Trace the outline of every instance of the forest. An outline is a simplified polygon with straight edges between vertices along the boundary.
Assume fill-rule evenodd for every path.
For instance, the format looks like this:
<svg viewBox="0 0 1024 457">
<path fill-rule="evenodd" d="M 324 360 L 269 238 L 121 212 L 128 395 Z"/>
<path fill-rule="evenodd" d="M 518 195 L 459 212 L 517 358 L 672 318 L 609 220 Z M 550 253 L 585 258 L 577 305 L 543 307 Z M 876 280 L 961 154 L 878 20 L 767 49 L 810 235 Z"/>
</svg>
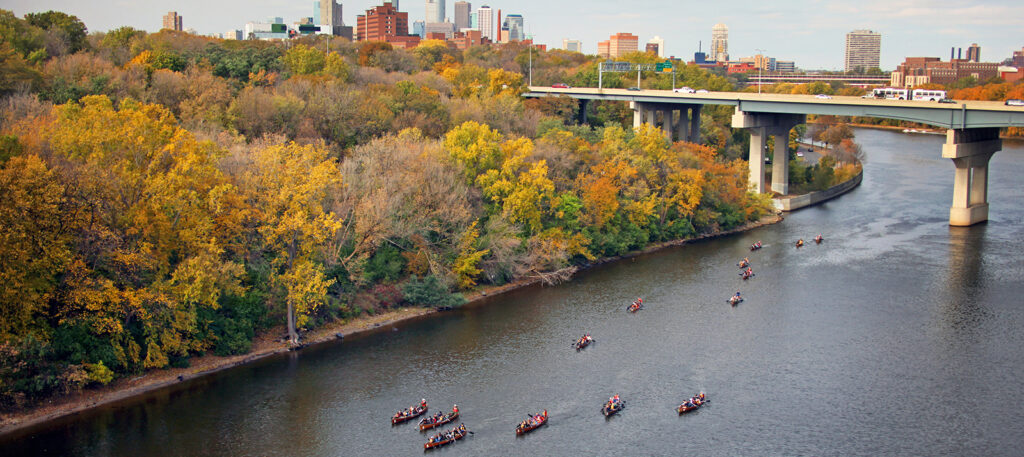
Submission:
<svg viewBox="0 0 1024 457">
<path fill-rule="evenodd" d="M 516 43 L 456 50 L 439 41 L 425 41 L 410 51 L 388 45 L 311 37 L 281 42 L 220 40 L 171 31 L 149 33 L 128 27 L 91 34 L 78 18 L 59 12 L 31 13 L 22 18 L 0 9 L 0 282 L 0 411 L 22 410 L 49 398 L 161 368 L 188 366 L 190 356 L 246 354 L 259 333 L 299 344 L 303 333 L 313 328 L 405 306 L 448 308 L 463 304 L 463 292 L 532 278 L 556 283 L 599 258 L 617 256 L 656 243 L 730 229 L 772 213 L 771 197 L 747 192 L 746 133 L 729 128 L 729 107 L 705 109 L 700 144 L 672 143 L 656 127 L 631 128 L 632 112 L 622 103 L 590 103 L 589 125 L 575 124 L 578 104 L 565 99 L 523 100 L 529 64 L 536 84 L 596 85 L 598 57 L 556 50 L 543 51 Z M 737 82 L 694 66 L 682 66 L 676 83 L 697 89 L 735 90 Z M 835 177 L 816 168 L 793 177 L 825 186 Z M 644 88 L 671 88 L 668 75 L 646 75 Z M 603 81 L 611 88 L 634 84 L 612 74 Z M 655 57 L 637 52 L 624 58 L 645 63 Z"/>
</svg>

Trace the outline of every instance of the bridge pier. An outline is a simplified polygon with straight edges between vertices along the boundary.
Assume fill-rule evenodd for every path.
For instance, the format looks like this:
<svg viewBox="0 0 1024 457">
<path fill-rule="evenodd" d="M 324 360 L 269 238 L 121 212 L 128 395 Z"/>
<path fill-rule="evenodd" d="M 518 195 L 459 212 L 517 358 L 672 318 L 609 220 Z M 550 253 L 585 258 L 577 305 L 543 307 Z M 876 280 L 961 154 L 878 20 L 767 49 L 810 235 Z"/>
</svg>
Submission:
<svg viewBox="0 0 1024 457">
<path fill-rule="evenodd" d="M 955 167 L 953 201 L 950 211 L 950 226 L 969 226 L 988 220 L 987 190 L 988 186 L 988 164 L 993 154 L 1003 147 L 998 128 L 976 128 L 974 129 L 947 129 L 947 140 L 942 149 L 942 157 L 952 159 Z"/>
<path fill-rule="evenodd" d="M 789 131 L 795 126 L 806 122 L 806 115 L 800 114 L 748 113 L 742 111 L 737 107 L 732 119 L 732 128 L 748 128 L 751 134 L 749 160 L 748 158 L 750 172 L 749 183 L 750 189 L 758 193 L 766 193 L 764 154 L 768 135 L 775 136 L 775 161 L 773 161 L 773 177 L 771 190 L 783 194 L 788 194 L 788 151 Z"/>
<path fill-rule="evenodd" d="M 579 108 L 578 121 L 580 125 L 586 125 L 588 120 L 587 117 L 587 112 L 589 101 L 585 99 L 579 99 Z"/>
<path fill-rule="evenodd" d="M 651 104 L 653 103 L 630 102 L 630 106 L 633 110 L 633 127 L 638 128 L 644 123 L 661 127 L 670 141 L 684 141 L 694 143 L 699 143 L 701 105 Z"/>
<path fill-rule="evenodd" d="M 691 105 L 690 108 L 691 115 L 690 124 L 690 128 L 688 142 L 699 144 L 700 140 L 700 129 L 702 105 Z"/>
</svg>

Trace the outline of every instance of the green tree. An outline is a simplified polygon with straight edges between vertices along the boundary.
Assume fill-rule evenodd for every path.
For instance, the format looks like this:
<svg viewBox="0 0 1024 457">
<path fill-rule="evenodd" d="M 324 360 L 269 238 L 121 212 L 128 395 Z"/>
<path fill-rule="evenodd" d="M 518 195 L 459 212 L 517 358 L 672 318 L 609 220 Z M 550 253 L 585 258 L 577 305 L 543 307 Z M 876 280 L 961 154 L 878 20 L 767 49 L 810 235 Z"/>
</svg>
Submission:
<svg viewBox="0 0 1024 457">
<path fill-rule="evenodd" d="M 68 48 L 69 53 L 75 53 L 85 48 L 87 44 L 87 29 L 84 23 L 75 16 L 60 12 L 51 10 L 43 13 L 30 13 L 25 16 L 27 21 L 32 25 L 48 31 L 57 33 L 59 39 L 64 40 Z"/>
<path fill-rule="evenodd" d="M 286 67 L 292 74 L 299 75 L 310 75 L 319 73 L 323 71 L 325 66 L 326 60 L 324 53 L 318 49 L 312 48 L 302 44 L 297 44 L 290 49 L 281 57 Z"/>
</svg>

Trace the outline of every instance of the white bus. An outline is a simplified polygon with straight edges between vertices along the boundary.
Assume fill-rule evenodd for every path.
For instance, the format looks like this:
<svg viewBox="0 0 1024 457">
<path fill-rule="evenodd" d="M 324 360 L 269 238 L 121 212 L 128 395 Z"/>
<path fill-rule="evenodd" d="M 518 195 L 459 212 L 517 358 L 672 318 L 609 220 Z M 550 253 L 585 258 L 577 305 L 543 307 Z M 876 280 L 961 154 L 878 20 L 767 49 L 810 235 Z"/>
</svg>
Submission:
<svg viewBox="0 0 1024 457">
<path fill-rule="evenodd" d="M 905 100 L 909 98 L 908 89 L 890 88 L 874 88 L 872 94 L 875 99 L 888 99 Z"/>
<path fill-rule="evenodd" d="M 946 98 L 946 91 L 942 90 L 914 89 L 912 92 L 912 100 L 919 101 L 938 101 Z"/>
</svg>

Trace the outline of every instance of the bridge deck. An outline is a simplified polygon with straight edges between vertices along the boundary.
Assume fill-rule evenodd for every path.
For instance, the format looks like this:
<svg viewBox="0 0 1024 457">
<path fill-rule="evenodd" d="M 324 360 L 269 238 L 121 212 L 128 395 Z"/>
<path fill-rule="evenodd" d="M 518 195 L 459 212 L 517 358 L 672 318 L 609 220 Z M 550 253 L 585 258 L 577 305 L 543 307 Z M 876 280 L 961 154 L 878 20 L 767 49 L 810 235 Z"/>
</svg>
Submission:
<svg viewBox="0 0 1024 457">
<path fill-rule="evenodd" d="M 611 100 L 658 104 L 703 105 L 732 105 L 747 113 L 812 114 L 827 115 L 875 117 L 917 122 L 945 128 L 955 128 L 1024 127 L 1024 107 L 1007 106 L 1000 102 L 978 101 L 959 101 L 955 104 L 940 104 L 936 102 L 896 100 L 884 100 L 837 96 L 830 99 L 819 99 L 812 95 L 772 94 L 762 94 L 735 92 L 712 92 L 701 94 L 685 94 L 662 90 L 643 90 L 580 88 L 563 89 L 534 86 L 524 97 L 566 96 L 584 100 Z"/>
</svg>

